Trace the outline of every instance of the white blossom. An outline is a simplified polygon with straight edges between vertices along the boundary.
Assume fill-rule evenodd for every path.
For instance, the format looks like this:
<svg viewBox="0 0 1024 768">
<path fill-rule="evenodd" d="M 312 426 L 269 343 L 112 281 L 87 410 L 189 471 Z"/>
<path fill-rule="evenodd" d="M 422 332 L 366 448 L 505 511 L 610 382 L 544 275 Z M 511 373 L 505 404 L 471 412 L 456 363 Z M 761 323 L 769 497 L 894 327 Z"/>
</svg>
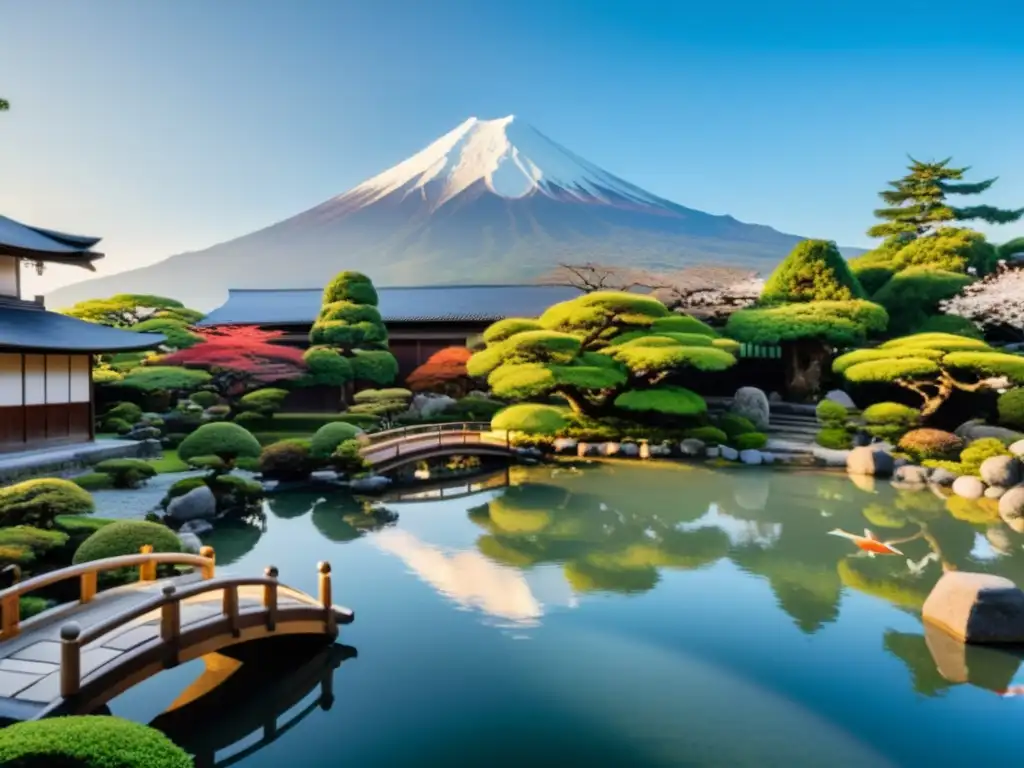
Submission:
<svg viewBox="0 0 1024 768">
<path fill-rule="evenodd" d="M 1024 268 L 1006 268 L 966 287 L 955 297 L 941 303 L 940 307 L 945 313 L 962 317 L 975 323 L 986 329 L 1000 329 L 1024 338 Z"/>
</svg>

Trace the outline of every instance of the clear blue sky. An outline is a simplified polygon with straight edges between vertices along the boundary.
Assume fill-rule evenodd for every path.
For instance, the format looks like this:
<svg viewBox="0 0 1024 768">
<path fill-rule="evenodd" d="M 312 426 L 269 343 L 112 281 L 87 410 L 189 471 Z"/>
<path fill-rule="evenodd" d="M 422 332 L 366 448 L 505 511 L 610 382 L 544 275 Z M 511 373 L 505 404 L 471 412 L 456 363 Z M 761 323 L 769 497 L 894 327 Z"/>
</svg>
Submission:
<svg viewBox="0 0 1024 768">
<path fill-rule="evenodd" d="M 951 155 L 983 176 L 1001 176 L 986 202 L 1024 207 L 1024 2 L 1017 0 L 960 1 L 788 0 L 713 3 L 582 0 L 89 0 L 0 0 L 0 94 L 11 101 L 12 111 L 0 117 L 0 212 L 39 225 L 104 236 L 105 272 L 118 271 L 247 233 L 311 207 L 402 160 L 473 114 L 486 119 L 514 113 L 582 156 L 656 194 L 687 206 L 862 247 L 884 181 L 900 176 L 907 151 L 926 159 Z M 29 289 L 46 290 L 82 276 L 71 269 L 54 269 Z M 1024 233 L 1019 224 L 992 232 L 999 241 Z"/>
</svg>

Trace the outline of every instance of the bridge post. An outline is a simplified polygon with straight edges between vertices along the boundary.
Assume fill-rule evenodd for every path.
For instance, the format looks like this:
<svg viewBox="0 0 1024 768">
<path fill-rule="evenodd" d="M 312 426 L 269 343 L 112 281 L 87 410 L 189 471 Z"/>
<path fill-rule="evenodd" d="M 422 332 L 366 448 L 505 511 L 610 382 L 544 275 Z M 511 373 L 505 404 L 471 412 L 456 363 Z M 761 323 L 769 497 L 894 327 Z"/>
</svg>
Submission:
<svg viewBox="0 0 1024 768">
<path fill-rule="evenodd" d="M 154 581 L 156 578 L 156 562 L 146 562 L 139 565 L 139 581 Z M 153 554 L 153 545 L 146 544 L 140 547 L 140 554 Z"/>
<path fill-rule="evenodd" d="M 263 599 L 263 604 L 267 612 L 267 627 L 270 632 L 275 631 L 276 627 L 277 601 L 277 586 L 276 582 L 279 572 L 276 566 L 271 565 L 265 568 L 265 577 L 275 582 L 264 586 Z"/>
<path fill-rule="evenodd" d="M 98 571 L 89 571 L 82 574 L 80 578 L 80 602 L 83 604 L 90 602 L 95 596 L 98 590 Z"/>
<path fill-rule="evenodd" d="M 325 627 L 328 634 L 336 637 L 337 631 L 336 618 L 333 611 L 332 580 L 330 563 L 326 561 L 320 561 L 318 565 L 319 580 L 318 585 L 318 595 L 320 602 L 324 609 L 325 613 Z"/>
<path fill-rule="evenodd" d="M 0 605 L 0 636 L 3 639 L 8 639 L 18 634 L 20 626 L 20 603 L 18 594 L 14 594 L 4 597 Z"/>
<path fill-rule="evenodd" d="M 81 631 L 80 626 L 74 622 L 69 622 L 61 627 L 60 632 L 61 643 L 60 662 L 60 694 L 64 699 L 77 694 L 80 688 L 80 647 L 78 641 Z"/>
<path fill-rule="evenodd" d="M 211 546 L 202 546 L 199 551 L 200 556 L 210 559 L 211 563 L 202 567 L 202 579 L 212 579 L 215 575 L 215 564 L 216 558 L 214 548 Z"/>
<path fill-rule="evenodd" d="M 180 603 L 175 597 L 176 587 L 172 584 L 167 584 L 160 589 L 165 601 L 161 607 L 161 620 L 160 629 L 161 639 L 168 647 L 169 652 L 167 662 L 171 667 L 178 664 L 179 641 L 181 625 L 180 620 Z"/>
</svg>

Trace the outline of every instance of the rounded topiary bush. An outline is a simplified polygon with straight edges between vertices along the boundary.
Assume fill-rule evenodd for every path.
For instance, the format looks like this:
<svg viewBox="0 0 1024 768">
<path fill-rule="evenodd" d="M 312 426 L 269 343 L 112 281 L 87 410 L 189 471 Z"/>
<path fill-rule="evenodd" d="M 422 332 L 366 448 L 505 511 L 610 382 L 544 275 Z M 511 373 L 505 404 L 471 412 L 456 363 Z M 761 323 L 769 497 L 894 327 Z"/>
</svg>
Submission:
<svg viewBox="0 0 1024 768">
<path fill-rule="evenodd" d="M 177 746 L 158 730 L 120 718 L 108 716 L 57 717 L 19 723 L 0 729 L 0 765 L 16 768 L 192 768 L 193 762 L 186 752 Z"/>
<path fill-rule="evenodd" d="M 728 435 L 722 430 L 717 427 L 711 426 L 703 426 L 690 429 L 684 432 L 684 438 L 689 439 L 698 439 L 710 446 L 715 446 L 726 443 L 728 439 Z"/>
<path fill-rule="evenodd" d="M 717 425 L 730 439 L 734 439 L 742 435 L 757 432 L 757 428 L 751 420 L 737 414 L 727 413 L 719 417 L 716 421 Z"/>
<path fill-rule="evenodd" d="M 764 448 L 767 443 L 768 438 L 764 433 L 756 432 L 752 432 L 739 435 L 732 440 L 732 445 L 738 450 L 760 449 Z"/>
<path fill-rule="evenodd" d="M 307 479 L 317 466 L 311 454 L 310 441 L 300 440 L 283 440 L 264 447 L 259 460 L 259 470 L 265 479 L 284 481 L 297 481 Z"/>
<path fill-rule="evenodd" d="M 835 401 L 826 399 L 819 402 L 816 407 L 816 416 L 819 422 L 830 427 L 838 427 L 843 425 L 849 416 L 849 412 L 846 407 Z"/>
<path fill-rule="evenodd" d="M 190 395 L 189 399 L 191 402 L 204 409 L 214 406 L 220 403 L 220 398 L 216 393 L 209 391 L 199 391 Z"/>
<path fill-rule="evenodd" d="M 94 501 L 88 492 L 69 480 L 53 478 L 40 478 L 21 482 L 0 489 L 0 525 L 6 526 L 24 524 L 42 528 L 52 528 L 54 518 L 59 515 L 81 515 L 93 513 L 95 506 Z"/>
<path fill-rule="evenodd" d="M 845 450 L 852 447 L 852 436 L 846 429 L 838 428 L 826 428 L 819 431 L 815 438 L 815 442 L 824 448 L 839 450 Z"/>
<path fill-rule="evenodd" d="M 964 445 L 962 440 L 954 434 L 942 430 L 927 428 L 922 428 L 909 431 L 901 438 L 897 448 L 918 462 L 929 459 L 938 460 L 955 460 L 959 455 Z"/>
<path fill-rule="evenodd" d="M 38 560 L 46 557 L 50 551 L 64 547 L 69 539 L 69 534 L 58 530 L 44 530 L 28 526 L 0 527 L 0 565 L 15 564 L 28 567 Z"/>
<path fill-rule="evenodd" d="M 164 525 L 147 521 L 131 520 L 121 520 L 105 526 L 89 536 L 77 549 L 72 559 L 73 565 L 123 555 L 139 554 L 142 545 L 151 545 L 154 552 L 181 552 L 181 544 L 176 534 Z"/>
<path fill-rule="evenodd" d="M 1019 387 L 1008 391 L 999 396 L 997 405 L 999 424 L 1013 429 L 1024 430 L 1024 387 Z"/>
<path fill-rule="evenodd" d="M 348 440 L 356 439 L 361 432 L 360 428 L 347 422 L 335 421 L 323 425 L 315 432 L 310 442 L 310 451 L 313 458 L 325 459 L 333 454 L 340 444 Z"/>
<path fill-rule="evenodd" d="M 269 417 L 257 411 L 245 411 L 238 414 L 234 417 L 233 422 L 248 429 L 256 429 L 268 425 L 269 421 Z"/>
<path fill-rule="evenodd" d="M 133 426 L 127 421 L 123 419 L 115 417 L 108 417 L 103 419 L 98 430 L 104 433 L 112 433 L 121 435 L 129 433 Z"/>
<path fill-rule="evenodd" d="M 217 422 L 202 425 L 182 441 L 178 448 L 179 457 L 183 460 L 204 456 L 216 456 L 227 462 L 243 457 L 258 458 L 262 449 L 257 439 L 245 428 L 237 424 L 229 422 Z"/>
<path fill-rule="evenodd" d="M 99 462 L 94 468 L 96 472 L 108 475 L 111 479 L 114 488 L 133 488 L 152 477 L 156 475 L 156 470 L 152 465 L 142 459 L 124 458 L 110 459 Z"/>
<path fill-rule="evenodd" d="M 536 404 L 524 404 L 511 405 L 495 414 L 491 421 L 491 428 L 495 430 L 509 430 L 544 435 L 554 435 L 567 426 L 568 422 L 562 410 L 551 406 Z"/>
<path fill-rule="evenodd" d="M 896 402 L 880 402 L 867 407 L 862 414 L 866 423 L 872 425 L 890 425 L 911 426 L 917 423 L 921 416 L 917 409 Z"/>
<path fill-rule="evenodd" d="M 136 404 L 131 402 L 118 402 L 104 413 L 104 419 L 122 419 L 130 425 L 133 425 L 141 420 L 143 413 L 142 408 Z"/>
</svg>

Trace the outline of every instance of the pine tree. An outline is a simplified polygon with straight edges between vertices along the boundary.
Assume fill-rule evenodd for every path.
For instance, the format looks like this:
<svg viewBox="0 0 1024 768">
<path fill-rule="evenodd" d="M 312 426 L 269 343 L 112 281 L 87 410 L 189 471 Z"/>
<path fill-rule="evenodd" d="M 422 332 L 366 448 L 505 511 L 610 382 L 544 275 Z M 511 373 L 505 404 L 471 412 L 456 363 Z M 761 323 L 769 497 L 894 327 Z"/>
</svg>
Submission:
<svg viewBox="0 0 1024 768">
<path fill-rule="evenodd" d="M 9 103 L 6 99 L 0 98 L 0 111 L 9 111 Z"/>
<path fill-rule="evenodd" d="M 875 210 L 874 215 L 884 221 L 868 229 L 868 235 L 894 241 L 908 241 L 946 226 L 961 222 L 980 220 L 990 224 L 1004 224 L 1018 221 L 1024 214 L 1024 209 L 1008 210 L 986 205 L 971 206 L 960 208 L 950 205 L 947 201 L 948 195 L 977 195 L 985 192 L 995 183 L 997 177 L 974 183 L 961 181 L 971 167 L 956 168 L 950 167 L 951 157 L 939 162 L 921 162 L 911 157 L 907 175 L 887 184 L 890 188 L 878 193 L 888 207 Z"/>
</svg>

